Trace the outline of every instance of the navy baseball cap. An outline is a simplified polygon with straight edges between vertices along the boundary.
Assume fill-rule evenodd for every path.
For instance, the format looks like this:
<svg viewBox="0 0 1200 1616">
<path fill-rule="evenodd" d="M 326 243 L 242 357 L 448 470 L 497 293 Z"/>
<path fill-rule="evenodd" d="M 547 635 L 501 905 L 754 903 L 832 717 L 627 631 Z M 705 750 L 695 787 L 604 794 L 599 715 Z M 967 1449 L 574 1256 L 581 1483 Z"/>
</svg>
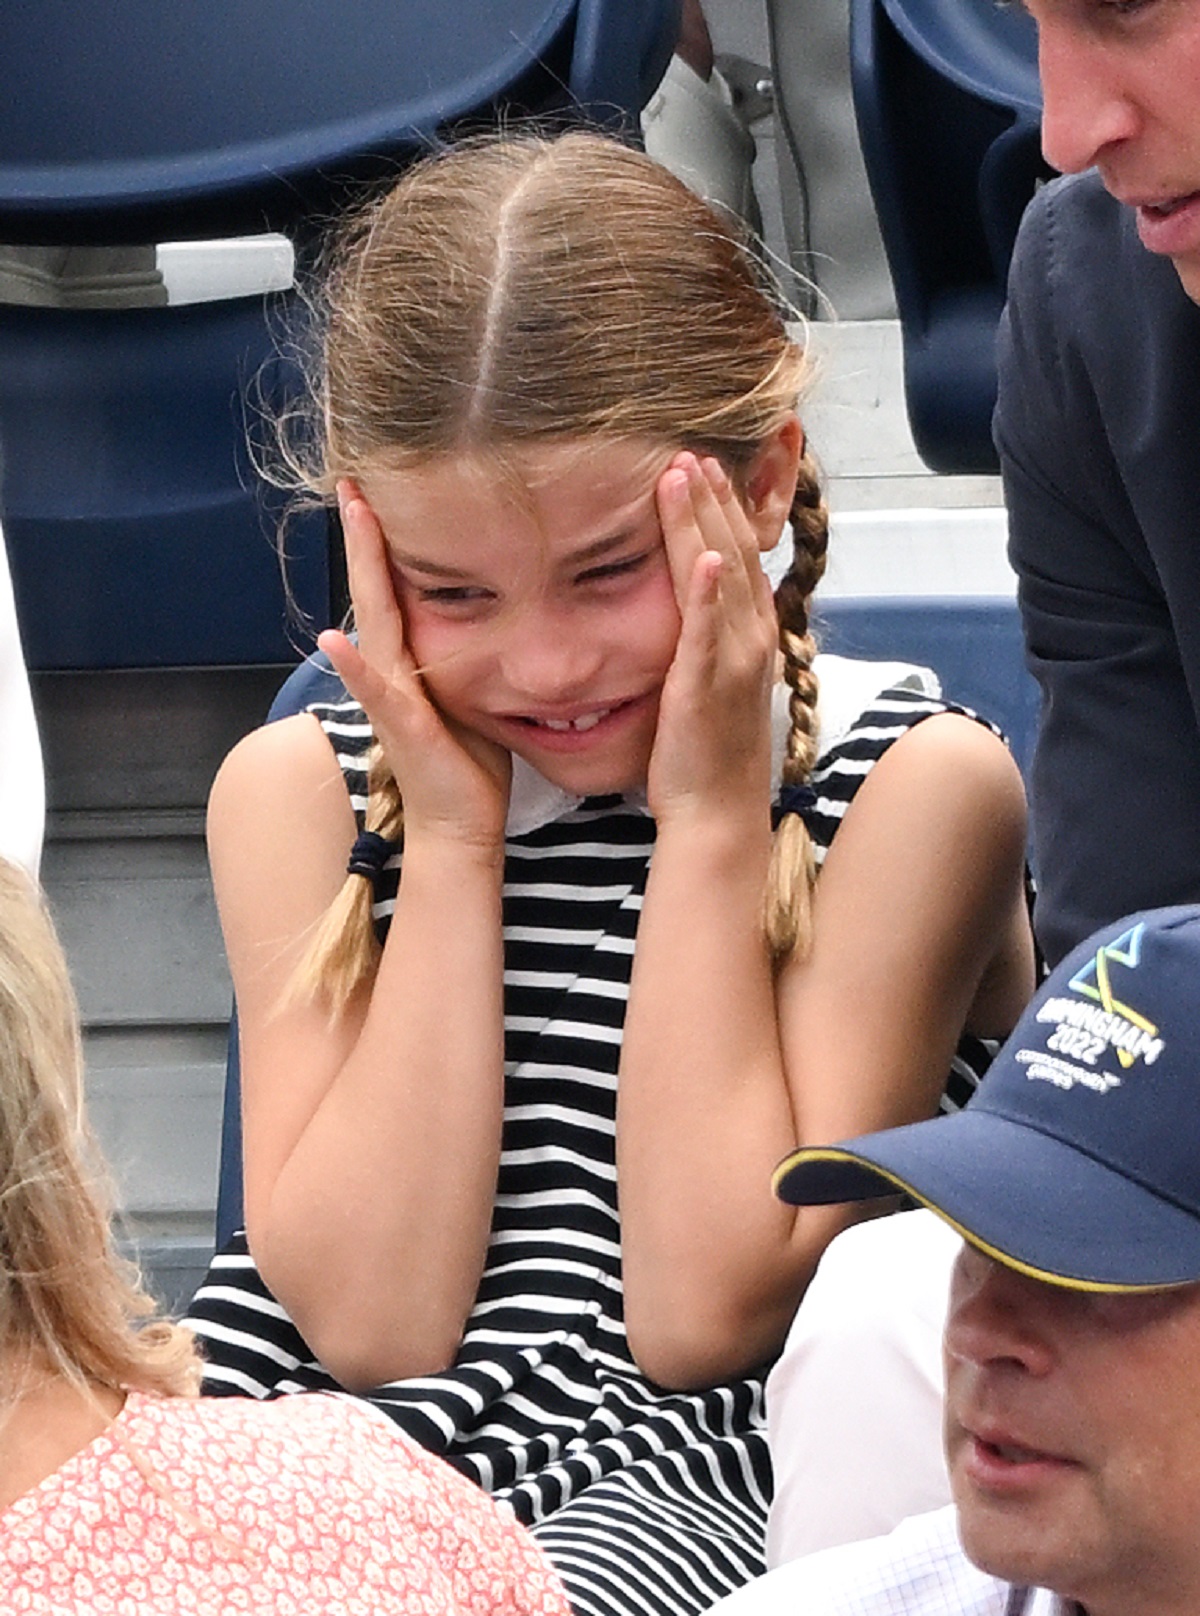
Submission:
<svg viewBox="0 0 1200 1616">
<path fill-rule="evenodd" d="M 969 1104 L 959 1113 L 826 1146 L 798 1148 L 779 1165 L 773 1184 L 781 1199 L 796 1205 L 853 1202 L 904 1192 L 940 1215 L 972 1244 L 999 1261 L 1032 1277 L 1073 1289 L 1112 1292 L 1152 1289 L 1200 1281 L 1200 906 L 1148 910 L 1104 929 L 1068 956 L 1041 986 Z"/>
</svg>

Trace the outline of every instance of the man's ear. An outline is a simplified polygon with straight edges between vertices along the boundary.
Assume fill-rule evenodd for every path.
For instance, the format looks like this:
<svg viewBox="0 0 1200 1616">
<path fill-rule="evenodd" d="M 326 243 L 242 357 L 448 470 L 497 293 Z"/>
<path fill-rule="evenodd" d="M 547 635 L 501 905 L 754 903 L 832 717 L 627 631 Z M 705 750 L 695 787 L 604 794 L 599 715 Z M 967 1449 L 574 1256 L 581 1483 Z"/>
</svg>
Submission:
<svg viewBox="0 0 1200 1616">
<path fill-rule="evenodd" d="M 743 503 L 747 518 L 755 532 L 760 551 L 767 552 L 776 547 L 790 514 L 805 444 L 805 435 L 798 418 L 790 413 L 757 450 L 745 475 Z"/>
</svg>

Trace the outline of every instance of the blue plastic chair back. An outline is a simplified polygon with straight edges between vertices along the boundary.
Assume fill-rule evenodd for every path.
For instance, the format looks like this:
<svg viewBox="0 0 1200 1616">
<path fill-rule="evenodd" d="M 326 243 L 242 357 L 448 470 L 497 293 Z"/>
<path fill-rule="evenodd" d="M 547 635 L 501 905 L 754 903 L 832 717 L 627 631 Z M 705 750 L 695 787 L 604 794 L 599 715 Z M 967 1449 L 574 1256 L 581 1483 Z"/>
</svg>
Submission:
<svg viewBox="0 0 1200 1616">
<path fill-rule="evenodd" d="M 351 10 L 324 0 L 205 0 L 205 4 L 163 4 L 161 0 L 107 0 L 104 6 L 80 5 L 77 0 L 0 7 L 0 59 L 5 63 L 5 94 L 0 100 L 0 241 L 136 242 L 296 228 L 338 206 L 345 181 L 380 176 L 465 123 L 494 123 L 497 114 L 597 118 L 632 130 L 669 59 L 678 32 L 680 0 L 378 0 L 357 0 Z"/>
<path fill-rule="evenodd" d="M 996 393 L 994 345 L 1011 251 L 1022 212 L 1040 180 L 1051 175 L 1040 154 L 1040 101 L 1034 24 L 1021 6 L 998 6 L 990 0 L 851 0 L 851 79 L 863 150 L 903 328 L 907 409 L 918 452 L 935 471 L 992 472 L 998 468 L 990 428 Z"/>
<path fill-rule="evenodd" d="M 1026 669 L 1020 618 L 1015 601 L 997 597 L 921 597 L 835 598 L 820 605 L 814 617 L 821 649 L 852 657 L 910 661 L 932 668 L 940 678 L 944 694 L 996 723 L 1006 735 L 1022 772 L 1027 774 L 1037 728 L 1040 698 L 1037 685 Z"/>
<path fill-rule="evenodd" d="M 261 298 L 112 312 L 0 306 L 0 499 L 27 662 L 35 670 L 293 662 L 296 656 L 276 541 L 282 505 L 256 476 L 247 451 L 247 394 L 276 409 L 299 383 L 274 348 Z M 330 617 L 329 522 L 323 511 L 296 520 L 287 527 L 288 579 L 299 608 L 323 627 Z"/>
<path fill-rule="evenodd" d="M 216 1217 L 216 1244 L 218 1251 L 244 1223 L 243 1159 L 238 1026 L 235 1005 L 230 1024 L 223 1108 Z M 302 712 L 311 702 L 334 701 L 345 697 L 345 690 L 324 654 L 317 652 L 300 664 L 284 681 L 268 712 L 268 722 Z"/>
<path fill-rule="evenodd" d="M 119 0 L 94 8 L 68 0 L 43 0 L 36 6 L 0 6 L 0 53 L 7 87 L 0 101 L 0 241 L 100 245 L 282 229 L 306 252 L 357 185 L 389 174 L 450 132 L 528 113 L 557 120 L 593 117 L 630 130 L 665 66 L 677 33 L 680 0 L 407 0 L 360 0 L 351 13 L 324 0 L 208 0 L 202 5 Z M 280 297 L 271 321 L 262 300 L 96 312 L 0 307 L 0 504 L 29 664 L 40 669 L 294 662 L 293 631 L 272 539 L 279 510 L 246 457 L 243 395 L 260 384 L 277 410 L 301 384 L 276 352 L 273 328 L 296 320 L 296 299 Z M 338 613 L 330 576 L 330 523 L 316 515 L 289 527 L 289 584 L 302 613 L 320 628 Z"/>
</svg>

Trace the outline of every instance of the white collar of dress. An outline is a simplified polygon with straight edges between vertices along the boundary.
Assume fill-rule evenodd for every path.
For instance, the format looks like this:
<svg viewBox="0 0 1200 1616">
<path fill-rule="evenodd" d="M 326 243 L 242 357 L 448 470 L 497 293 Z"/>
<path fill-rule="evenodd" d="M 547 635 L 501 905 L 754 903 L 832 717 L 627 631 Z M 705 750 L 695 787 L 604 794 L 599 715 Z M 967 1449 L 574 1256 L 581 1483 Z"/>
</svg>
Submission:
<svg viewBox="0 0 1200 1616">
<path fill-rule="evenodd" d="M 898 685 L 933 699 L 940 695 L 940 685 L 934 671 L 911 663 L 852 659 L 823 653 L 814 659 L 813 668 L 818 680 L 818 757 L 827 753 L 843 740 L 861 714 L 886 690 Z M 544 778 L 528 763 L 514 755 L 506 832 L 509 838 L 524 836 L 576 809 L 584 799 L 567 792 Z M 781 683 L 774 689 L 772 705 L 773 790 L 778 788 L 789 723 L 787 687 Z M 626 796 L 626 805 L 637 812 L 647 810 L 644 792 Z"/>
</svg>

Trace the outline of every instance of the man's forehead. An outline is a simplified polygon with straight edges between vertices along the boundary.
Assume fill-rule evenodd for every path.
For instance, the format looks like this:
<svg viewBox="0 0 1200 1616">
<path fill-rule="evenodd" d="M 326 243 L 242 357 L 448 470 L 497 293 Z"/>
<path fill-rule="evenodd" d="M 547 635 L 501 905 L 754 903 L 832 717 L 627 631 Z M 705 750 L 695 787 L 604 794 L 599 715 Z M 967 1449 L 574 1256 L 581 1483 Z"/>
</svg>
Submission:
<svg viewBox="0 0 1200 1616">
<path fill-rule="evenodd" d="M 1017 11 L 1031 17 L 1034 22 L 1082 20 L 1089 18 L 1118 19 L 1129 14 L 1132 9 L 1127 0 L 995 0 L 1003 9 Z M 1142 5 L 1153 5 L 1156 0 L 1139 0 Z M 1187 0 L 1188 5 L 1194 5 L 1195 0 Z"/>
<path fill-rule="evenodd" d="M 1123 1287 L 1086 1284 L 1032 1268 L 965 1233 L 955 1266 L 968 1277 L 990 1268 L 1017 1278 L 1035 1300 L 1039 1295 L 1075 1303 L 1079 1311 L 1089 1311 L 1107 1322 L 1133 1329 L 1169 1316 L 1181 1323 L 1190 1319 L 1200 1337 L 1200 1281 L 1158 1286 Z"/>
</svg>

